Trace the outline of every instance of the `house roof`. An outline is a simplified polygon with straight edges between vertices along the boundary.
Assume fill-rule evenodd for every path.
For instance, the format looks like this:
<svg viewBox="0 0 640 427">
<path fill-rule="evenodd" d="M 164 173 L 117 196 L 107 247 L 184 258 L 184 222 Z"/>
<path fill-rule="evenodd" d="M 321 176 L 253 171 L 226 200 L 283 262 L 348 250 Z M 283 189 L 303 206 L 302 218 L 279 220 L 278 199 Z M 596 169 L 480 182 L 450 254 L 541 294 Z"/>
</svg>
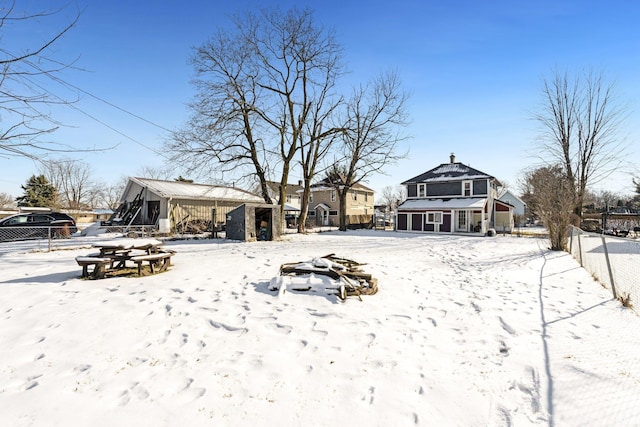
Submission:
<svg viewBox="0 0 640 427">
<path fill-rule="evenodd" d="M 526 203 L 517 195 L 510 190 L 508 189 L 504 189 L 497 198 L 503 201 L 503 203 L 505 198 L 511 199 L 514 199 L 518 201 L 524 205 L 526 205 Z"/>
<path fill-rule="evenodd" d="M 343 184 L 345 179 L 342 175 L 338 177 L 340 181 L 335 182 L 331 182 L 330 178 L 326 178 L 321 181 L 317 183 L 312 185 L 311 188 L 313 191 L 334 190 L 337 183 L 341 188 Z M 358 182 L 349 189 L 354 190 L 369 192 L 374 193 L 374 190 Z"/>
<path fill-rule="evenodd" d="M 252 193 L 238 188 L 185 182 L 181 181 L 169 181 L 150 179 L 135 177 L 130 177 L 129 180 L 141 186 L 146 188 L 162 197 L 169 198 L 175 198 L 197 200 L 229 200 L 251 202 L 265 202 L 262 198 Z"/>
<path fill-rule="evenodd" d="M 444 163 L 422 174 L 403 182 L 402 184 L 417 183 L 436 182 L 455 181 L 481 179 L 495 179 L 495 177 L 478 170 L 459 162 L 454 162 L 452 163 Z"/>
<path fill-rule="evenodd" d="M 424 210 L 427 209 L 431 210 L 446 209 L 483 209 L 487 201 L 487 198 L 453 198 L 449 199 L 408 199 L 396 209 L 399 211 Z"/>
<path fill-rule="evenodd" d="M 273 194 L 278 194 L 280 186 L 280 182 L 271 181 L 267 181 L 266 183 L 269 190 L 273 192 L 275 193 Z M 298 191 L 303 189 L 302 185 L 287 183 L 287 193 L 294 193 Z"/>
</svg>

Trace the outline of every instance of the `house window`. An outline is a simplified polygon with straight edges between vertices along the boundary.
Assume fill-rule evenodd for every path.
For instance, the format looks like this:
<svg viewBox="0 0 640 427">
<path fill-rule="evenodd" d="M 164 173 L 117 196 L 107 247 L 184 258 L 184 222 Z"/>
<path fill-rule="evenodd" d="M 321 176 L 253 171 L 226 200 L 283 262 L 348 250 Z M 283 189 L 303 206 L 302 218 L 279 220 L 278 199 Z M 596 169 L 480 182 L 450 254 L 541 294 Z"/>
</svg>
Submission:
<svg viewBox="0 0 640 427">
<path fill-rule="evenodd" d="M 472 194 L 472 182 L 470 181 L 463 181 L 463 195 L 466 196 L 471 196 Z"/>
<path fill-rule="evenodd" d="M 336 216 L 338 215 L 338 211 L 336 210 L 330 210 L 329 213 L 330 216 Z"/>
<path fill-rule="evenodd" d="M 287 195 L 286 199 L 287 203 L 291 203 L 292 197 L 291 195 Z"/>
<path fill-rule="evenodd" d="M 309 198 L 309 202 L 312 203 L 313 203 L 313 193 L 310 193 Z"/>
<path fill-rule="evenodd" d="M 418 184 L 418 196 L 419 198 L 423 198 L 426 197 L 426 184 Z"/>
<path fill-rule="evenodd" d="M 365 192 L 364 194 L 364 198 L 365 202 L 368 202 L 368 193 Z"/>
<path fill-rule="evenodd" d="M 442 213 L 440 212 L 428 212 L 427 215 L 427 223 L 438 223 L 438 224 L 442 223 Z"/>
<path fill-rule="evenodd" d="M 354 202 L 356 199 L 357 201 L 357 192 L 358 191 L 354 190 L 352 195 L 353 197 Z"/>
<path fill-rule="evenodd" d="M 316 212 L 314 211 L 308 211 L 308 216 L 310 217 L 314 217 L 316 216 Z"/>
<path fill-rule="evenodd" d="M 336 192 L 337 191 L 333 190 L 331 192 L 331 202 L 335 202 L 336 200 Z"/>
</svg>

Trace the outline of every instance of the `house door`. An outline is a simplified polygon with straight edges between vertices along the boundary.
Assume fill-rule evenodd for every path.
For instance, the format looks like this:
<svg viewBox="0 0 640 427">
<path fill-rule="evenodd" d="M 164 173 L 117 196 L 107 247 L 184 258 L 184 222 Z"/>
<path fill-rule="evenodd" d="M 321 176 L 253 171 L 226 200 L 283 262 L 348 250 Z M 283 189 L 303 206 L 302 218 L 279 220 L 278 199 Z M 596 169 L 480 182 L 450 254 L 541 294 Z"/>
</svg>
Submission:
<svg viewBox="0 0 640 427">
<path fill-rule="evenodd" d="M 421 231 L 423 230 L 422 226 L 423 220 L 423 215 L 421 214 L 412 214 L 411 223 L 411 230 L 416 231 Z"/>
<path fill-rule="evenodd" d="M 463 211 L 457 211 L 456 214 L 456 225 L 455 230 L 458 232 L 464 232 L 468 231 L 468 215 L 467 211 L 461 210 Z"/>
<path fill-rule="evenodd" d="M 451 214 L 443 214 L 442 219 L 442 223 L 440 226 L 440 231 L 443 232 L 450 232 L 451 230 Z"/>
<path fill-rule="evenodd" d="M 328 226 L 329 224 L 329 213 L 328 211 L 321 208 L 318 208 L 316 214 L 318 219 L 319 225 L 324 226 Z"/>
</svg>

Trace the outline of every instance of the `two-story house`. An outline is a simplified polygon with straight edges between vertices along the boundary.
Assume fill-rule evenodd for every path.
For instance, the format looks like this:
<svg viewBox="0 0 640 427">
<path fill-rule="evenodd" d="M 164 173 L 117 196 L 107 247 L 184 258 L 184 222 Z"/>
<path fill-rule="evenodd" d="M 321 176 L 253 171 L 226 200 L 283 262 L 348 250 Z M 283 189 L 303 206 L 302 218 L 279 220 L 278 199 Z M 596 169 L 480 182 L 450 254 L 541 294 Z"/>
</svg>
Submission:
<svg viewBox="0 0 640 427">
<path fill-rule="evenodd" d="M 332 182 L 328 178 L 311 186 L 311 190 L 308 216 L 309 220 L 314 221 L 317 226 L 335 226 L 339 225 L 339 196 L 336 187 L 341 188 L 339 180 Z M 358 183 L 349 189 L 346 201 L 346 208 L 347 222 L 348 226 L 358 228 L 368 226 L 372 224 L 374 212 L 374 191 L 363 185 Z"/>
<path fill-rule="evenodd" d="M 294 212 L 299 212 L 301 205 L 301 199 L 302 195 L 301 190 L 303 189 L 301 180 L 296 184 L 287 184 L 285 208 L 285 212 L 289 211 Z M 267 186 L 271 199 L 273 203 L 279 203 L 279 198 L 280 182 L 267 181 Z"/>
<path fill-rule="evenodd" d="M 396 217 L 396 230 L 403 231 L 433 232 L 446 233 L 472 233 L 485 234 L 497 224 L 513 223 L 512 206 L 507 203 L 499 201 L 497 197 L 500 182 L 494 177 L 455 160 L 455 156 L 451 154 L 449 163 L 444 163 L 424 173 L 402 183 L 407 188 L 407 200 L 398 207 Z"/>
</svg>

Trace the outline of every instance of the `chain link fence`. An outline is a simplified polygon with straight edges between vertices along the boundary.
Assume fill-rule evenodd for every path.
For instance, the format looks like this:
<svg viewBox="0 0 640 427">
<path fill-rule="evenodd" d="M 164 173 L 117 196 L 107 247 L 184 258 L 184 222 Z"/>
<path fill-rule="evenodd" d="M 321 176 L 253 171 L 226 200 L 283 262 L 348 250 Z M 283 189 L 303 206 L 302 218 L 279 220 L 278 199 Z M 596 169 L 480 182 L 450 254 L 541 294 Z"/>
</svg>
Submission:
<svg viewBox="0 0 640 427">
<path fill-rule="evenodd" d="M 83 233 L 75 227 L 47 226 L 13 226 L 11 227 L 0 227 L 0 249 L 8 250 L 9 249 L 25 251 L 48 251 L 67 248 L 85 244 L 90 244 L 91 240 L 83 236 Z M 158 231 L 156 226 L 152 225 L 134 225 L 130 226 L 112 226 L 101 228 L 99 233 L 108 233 L 121 234 L 130 237 L 145 237 L 157 235 Z M 0 254 L 5 251 L 0 250 Z"/>
<path fill-rule="evenodd" d="M 635 307 L 636 312 L 640 306 L 640 241 L 636 239 L 616 237 L 607 235 L 587 232 L 572 226 L 570 231 L 569 242 L 569 251 L 574 258 L 604 286 L 612 291 L 613 297 Z"/>
</svg>

